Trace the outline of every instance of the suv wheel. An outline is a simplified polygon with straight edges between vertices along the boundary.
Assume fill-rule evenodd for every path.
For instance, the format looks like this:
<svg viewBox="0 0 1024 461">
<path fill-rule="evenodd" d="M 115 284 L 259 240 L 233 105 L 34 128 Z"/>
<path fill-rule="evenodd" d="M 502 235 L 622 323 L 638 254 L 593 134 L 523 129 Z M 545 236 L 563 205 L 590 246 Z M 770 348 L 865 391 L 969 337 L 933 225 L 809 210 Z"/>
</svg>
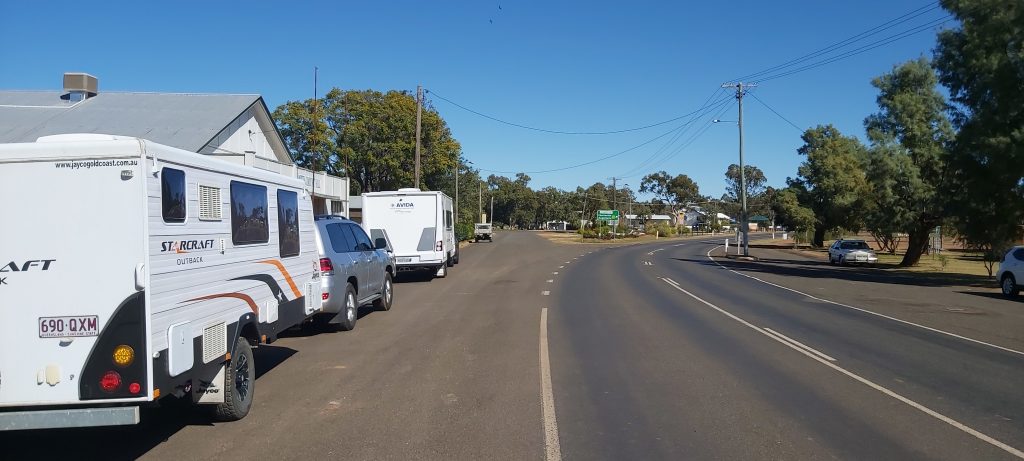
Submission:
<svg viewBox="0 0 1024 461">
<path fill-rule="evenodd" d="M 390 310 L 393 300 L 393 282 L 391 274 L 389 272 L 385 274 L 384 280 L 382 287 L 381 297 L 374 301 L 373 306 L 377 311 L 385 311 Z"/>
<path fill-rule="evenodd" d="M 348 283 L 345 294 L 344 311 L 338 315 L 341 321 L 337 324 L 340 331 L 349 331 L 354 329 L 357 320 L 358 312 L 358 306 L 356 300 L 355 291 L 352 285 Z"/>
<path fill-rule="evenodd" d="M 1003 294 L 1009 297 L 1015 297 L 1019 294 L 1020 287 L 1016 285 L 1015 279 L 1012 274 L 1007 273 L 1002 277 L 1001 284 L 1001 289 Z"/>
</svg>

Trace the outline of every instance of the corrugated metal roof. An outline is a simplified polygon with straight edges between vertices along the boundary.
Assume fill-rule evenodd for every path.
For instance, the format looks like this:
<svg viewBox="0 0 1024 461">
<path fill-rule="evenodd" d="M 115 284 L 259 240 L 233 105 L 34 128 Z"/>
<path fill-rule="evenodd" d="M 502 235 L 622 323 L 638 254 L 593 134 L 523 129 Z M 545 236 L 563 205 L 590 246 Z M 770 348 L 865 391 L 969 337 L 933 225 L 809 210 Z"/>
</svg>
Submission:
<svg viewBox="0 0 1024 461">
<path fill-rule="evenodd" d="M 0 91 L 0 143 L 32 142 L 41 136 L 70 133 L 100 133 L 144 138 L 162 144 L 197 152 L 222 130 L 260 99 L 258 95 L 140 93 L 103 92 L 76 104 L 61 99 L 62 91 Z"/>
</svg>

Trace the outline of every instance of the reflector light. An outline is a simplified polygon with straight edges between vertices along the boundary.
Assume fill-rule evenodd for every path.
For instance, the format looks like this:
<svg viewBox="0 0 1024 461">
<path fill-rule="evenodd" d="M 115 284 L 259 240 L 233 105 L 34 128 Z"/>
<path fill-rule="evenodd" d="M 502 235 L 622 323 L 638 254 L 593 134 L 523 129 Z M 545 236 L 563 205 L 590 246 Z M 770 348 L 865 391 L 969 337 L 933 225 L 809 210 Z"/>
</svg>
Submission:
<svg viewBox="0 0 1024 461">
<path fill-rule="evenodd" d="M 322 300 L 328 300 L 330 294 L 325 292 L 326 293 L 322 293 Z"/>
<path fill-rule="evenodd" d="M 138 382 L 134 382 L 129 385 L 129 392 L 133 394 L 138 394 L 141 390 L 141 386 Z"/>
<path fill-rule="evenodd" d="M 111 393 L 119 389 L 122 383 L 121 376 L 117 372 L 113 371 L 107 371 L 101 378 L 99 383 L 102 390 L 106 392 Z"/>
<path fill-rule="evenodd" d="M 113 354 L 113 362 L 120 367 L 126 367 L 132 364 L 134 360 L 134 351 L 132 347 L 123 344 L 115 347 Z"/>
<path fill-rule="evenodd" d="M 436 243 L 435 250 L 436 251 L 443 251 L 443 241 L 439 241 Z"/>
</svg>

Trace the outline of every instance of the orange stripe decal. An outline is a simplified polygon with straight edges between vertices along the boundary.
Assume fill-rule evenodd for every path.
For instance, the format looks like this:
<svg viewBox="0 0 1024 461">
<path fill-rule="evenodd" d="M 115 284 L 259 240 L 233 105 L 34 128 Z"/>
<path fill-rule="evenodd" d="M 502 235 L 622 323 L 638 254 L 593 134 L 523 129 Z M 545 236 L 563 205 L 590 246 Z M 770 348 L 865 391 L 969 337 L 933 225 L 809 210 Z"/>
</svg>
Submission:
<svg viewBox="0 0 1024 461">
<path fill-rule="evenodd" d="M 204 296 L 187 300 L 186 302 L 205 300 L 224 298 L 232 298 L 245 301 L 249 306 L 253 313 L 258 315 L 258 307 L 254 300 L 250 296 L 240 293 L 223 293 L 219 294 L 216 294 Z"/>
<path fill-rule="evenodd" d="M 281 272 L 296 298 L 302 297 L 302 293 L 298 289 L 286 268 L 284 266 L 280 261 L 276 260 L 266 260 L 258 262 L 273 265 Z"/>
</svg>

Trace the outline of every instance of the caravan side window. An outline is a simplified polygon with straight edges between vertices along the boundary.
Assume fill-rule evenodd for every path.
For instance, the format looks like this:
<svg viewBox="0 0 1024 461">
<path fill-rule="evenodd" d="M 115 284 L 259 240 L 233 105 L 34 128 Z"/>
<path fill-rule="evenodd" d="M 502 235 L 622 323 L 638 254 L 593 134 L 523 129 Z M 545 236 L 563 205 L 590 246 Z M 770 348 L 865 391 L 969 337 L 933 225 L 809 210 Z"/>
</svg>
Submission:
<svg viewBox="0 0 1024 461">
<path fill-rule="evenodd" d="M 445 211 L 445 223 L 446 229 L 451 229 L 453 225 L 453 215 L 452 211 Z"/>
<path fill-rule="evenodd" d="M 279 234 L 279 247 L 281 257 L 297 256 L 300 252 L 299 219 L 298 216 L 298 201 L 296 192 L 278 189 L 277 194 L 278 226 Z"/>
<path fill-rule="evenodd" d="M 171 223 L 181 223 L 185 221 L 186 217 L 186 198 L 185 175 L 182 170 L 170 168 L 163 168 L 161 172 L 161 187 L 162 215 L 164 222 Z"/>
<path fill-rule="evenodd" d="M 239 245 L 261 243 L 267 243 L 269 239 L 269 229 L 267 211 L 267 187 L 235 181 L 230 182 L 232 241 L 234 245 Z"/>
</svg>

